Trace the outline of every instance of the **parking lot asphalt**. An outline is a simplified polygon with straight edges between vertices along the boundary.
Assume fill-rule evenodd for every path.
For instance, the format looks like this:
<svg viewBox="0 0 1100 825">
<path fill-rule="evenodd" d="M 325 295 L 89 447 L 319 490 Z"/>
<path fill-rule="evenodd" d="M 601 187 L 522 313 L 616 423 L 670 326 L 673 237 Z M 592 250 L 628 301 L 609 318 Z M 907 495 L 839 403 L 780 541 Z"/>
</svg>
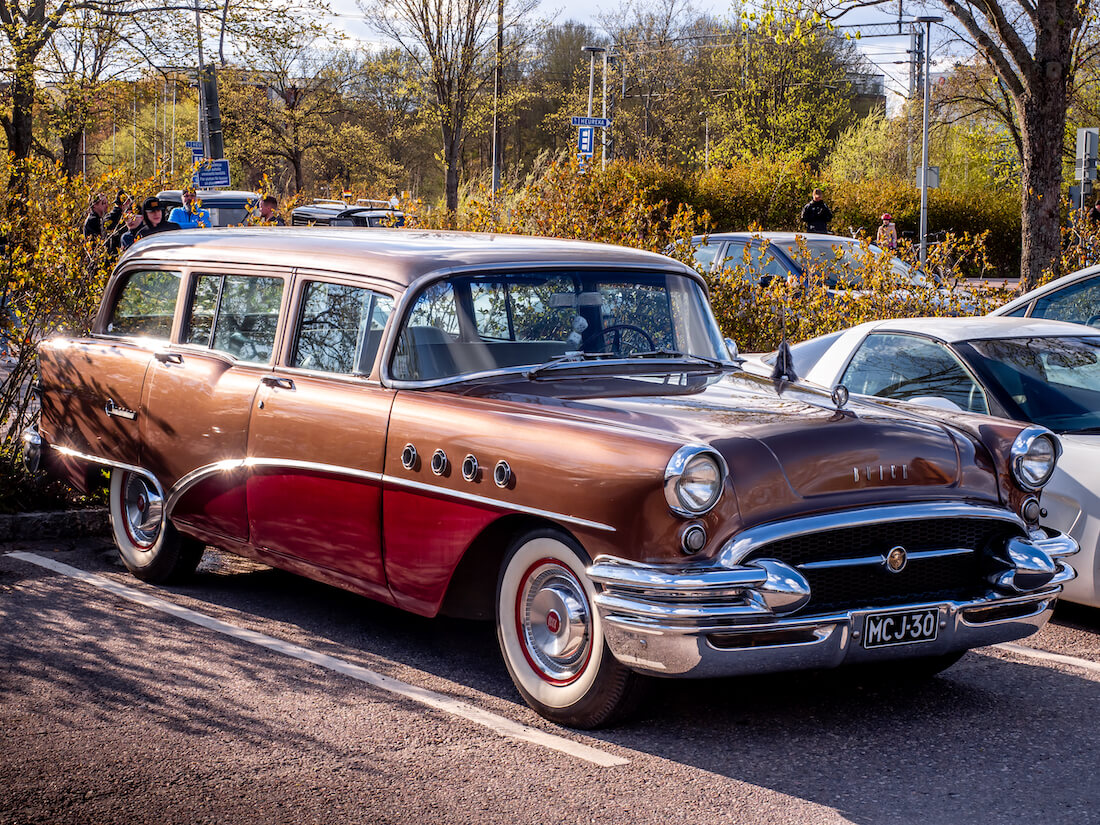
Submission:
<svg viewBox="0 0 1100 825">
<path fill-rule="evenodd" d="M 0 823 L 118 823 L 561 822 L 911 823 L 1090 822 L 1100 807 L 1100 787 L 1092 780 L 1100 755 L 1090 720 L 1100 697 L 1100 611 L 1059 607 L 1053 624 L 1018 647 L 976 650 L 940 677 L 921 683 L 862 682 L 837 674 L 791 674 L 751 679 L 656 682 L 639 717 L 608 730 L 583 733 L 549 724 L 521 703 L 501 662 L 491 624 L 417 617 L 251 562 L 210 550 L 193 582 L 173 588 L 146 586 L 122 570 L 109 540 L 103 537 L 0 544 Z"/>
</svg>

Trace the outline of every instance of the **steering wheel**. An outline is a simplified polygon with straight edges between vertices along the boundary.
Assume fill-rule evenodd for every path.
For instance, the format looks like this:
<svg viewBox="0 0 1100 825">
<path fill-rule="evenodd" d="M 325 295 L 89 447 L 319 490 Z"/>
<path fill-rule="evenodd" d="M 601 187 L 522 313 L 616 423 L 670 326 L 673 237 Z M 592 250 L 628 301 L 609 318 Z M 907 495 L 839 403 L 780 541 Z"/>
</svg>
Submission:
<svg viewBox="0 0 1100 825">
<path fill-rule="evenodd" d="M 643 329 L 633 324 L 619 323 L 591 332 L 580 341 L 579 348 L 583 351 L 587 351 L 587 345 L 596 338 L 602 335 L 604 339 L 603 348 L 599 351 L 606 351 L 616 354 L 622 354 L 622 341 L 624 332 L 633 333 L 643 338 L 646 344 L 646 351 L 651 351 L 655 349 L 654 341 L 651 335 Z M 608 337 L 611 333 L 613 337 L 613 343 L 609 342 Z M 630 351 L 639 351 L 635 349 Z"/>
<path fill-rule="evenodd" d="M 1100 314 L 1095 314 L 1087 320 L 1086 325 L 1097 327 L 1100 327 Z"/>
</svg>

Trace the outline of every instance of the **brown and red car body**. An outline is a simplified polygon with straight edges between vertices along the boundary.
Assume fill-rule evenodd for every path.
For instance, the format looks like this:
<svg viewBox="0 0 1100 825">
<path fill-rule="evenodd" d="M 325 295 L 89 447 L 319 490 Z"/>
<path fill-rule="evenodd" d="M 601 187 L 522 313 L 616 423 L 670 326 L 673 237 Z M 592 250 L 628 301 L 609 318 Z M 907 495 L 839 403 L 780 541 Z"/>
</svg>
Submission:
<svg viewBox="0 0 1100 825">
<path fill-rule="evenodd" d="M 1012 467 L 1029 445 L 1054 436 L 1000 420 L 954 415 L 951 422 L 864 402 L 847 405 L 808 387 L 747 375 L 724 347 L 697 272 L 662 256 L 598 244 L 445 232 L 266 229 L 165 233 L 138 243 L 119 261 L 90 336 L 49 340 L 40 346 L 41 422 L 26 438 L 28 454 L 81 489 L 109 470 L 112 524 L 124 561 L 140 577 L 164 581 L 194 568 L 204 545 L 212 545 L 418 613 L 495 617 L 506 663 L 523 697 L 547 717 L 582 727 L 604 723 L 625 706 L 639 675 L 710 676 L 886 661 L 944 666 L 970 647 L 1025 637 L 1044 625 L 1070 568 L 1073 540 L 1037 527 L 1037 485 L 1022 485 Z"/>
</svg>

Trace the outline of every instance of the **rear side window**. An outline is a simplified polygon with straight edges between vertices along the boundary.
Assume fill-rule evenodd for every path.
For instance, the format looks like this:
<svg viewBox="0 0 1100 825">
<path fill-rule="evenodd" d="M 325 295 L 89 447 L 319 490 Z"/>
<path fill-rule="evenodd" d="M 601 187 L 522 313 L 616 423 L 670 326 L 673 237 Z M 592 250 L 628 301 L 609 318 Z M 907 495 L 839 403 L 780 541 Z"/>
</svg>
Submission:
<svg viewBox="0 0 1100 825">
<path fill-rule="evenodd" d="M 107 334 L 122 336 L 133 336 L 169 339 L 178 298 L 181 276 L 178 272 L 155 270 L 139 270 L 129 274 L 118 293 L 118 297 L 106 329 Z"/>
<path fill-rule="evenodd" d="M 1095 325 L 1100 315 L 1100 277 L 1093 277 L 1068 286 L 1037 299 L 1031 317 L 1052 319 L 1083 324 Z"/>
<path fill-rule="evenodd" d="M 305 287 L 302 309 L 291 366 L 343 374 L 366 374 L 371 371 L 385 325 L 393 308 L 393 299 L 361 287 L 320 282 L 308 282 Z"/>
<path fill-rule="evenodd" d="M 189 315 L 189 323 L 185 343 L 208 347 L 225 353 L 239 360 L 256 363 L 269 363 L 273 352 L 284 283 L 280 277 L 202 274 L 197 278 Z"/>
</svg>

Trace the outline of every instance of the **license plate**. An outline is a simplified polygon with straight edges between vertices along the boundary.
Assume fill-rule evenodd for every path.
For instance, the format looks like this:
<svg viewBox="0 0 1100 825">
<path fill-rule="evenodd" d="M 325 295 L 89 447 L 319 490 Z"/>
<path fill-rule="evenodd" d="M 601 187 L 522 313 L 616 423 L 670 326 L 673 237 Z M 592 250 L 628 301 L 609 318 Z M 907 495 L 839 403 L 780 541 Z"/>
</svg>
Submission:
<svg viewBox="0 0 1100 825">
<path fill-rule="evenodd" d="M 864 648 L 872 648 L 928 642 L 937 639 L 939 610 L 934 608 L 912 611 L 869 614 L 865 618 L 862 644 Z"/>
</svg>

